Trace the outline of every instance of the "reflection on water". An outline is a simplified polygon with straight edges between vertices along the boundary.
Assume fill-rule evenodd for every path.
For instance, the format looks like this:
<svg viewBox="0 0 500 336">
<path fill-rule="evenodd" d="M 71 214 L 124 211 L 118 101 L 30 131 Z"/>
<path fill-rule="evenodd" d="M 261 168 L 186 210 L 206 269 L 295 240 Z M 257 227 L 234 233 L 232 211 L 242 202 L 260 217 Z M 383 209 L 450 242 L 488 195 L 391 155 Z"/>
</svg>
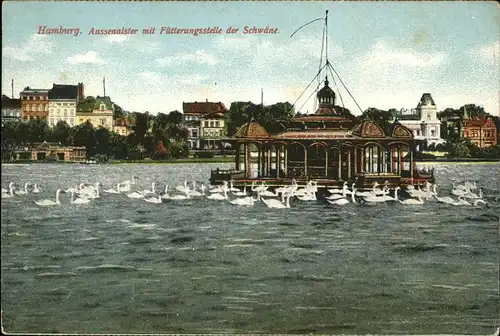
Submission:
<svg viewBox="0 0 500 336">
<path fill-rule="evenodd" d="M 259 203 L 252 207 L 237 207 L 228 203 L 200 198 L 153 204 L 121 195 L 106 194 L 87 205 L 69 204 L 69 194 L 61 194 L 62 206 L 42 208 L 35 205 L 34 200 L 54 198 L 56 188 L 69 188 L 80 182 L 102 182 L 105 188 L 139 175 L 137 190 L 147 189 L 154 180 L 160 189 L 166 184 L 174 188 L 185 180 L 207 181 L 211 169 L 222 164 L 150 165 L 2 165 L 2 184 L 31 182 L 41 185 L 42 193 L 2 200 L 2 306 L 4 327 L 7 332 L 156 333 L 343 333 L 347 334 L 382 333 L 452 333 L 491 334 L 499 323 L 498 259 L 500 167 L 496 165 L 438 165 L 436 171 L 440 194 L 447 195 L 452 183 L 475 179 L 488 198 L 488 207 L 459 207 L 431 202 L 418 207 L 393 204 L 331 206 L 324 201 L 310 202 L 292 200 L 290 209 L 272 210 Z"/>
</svg>

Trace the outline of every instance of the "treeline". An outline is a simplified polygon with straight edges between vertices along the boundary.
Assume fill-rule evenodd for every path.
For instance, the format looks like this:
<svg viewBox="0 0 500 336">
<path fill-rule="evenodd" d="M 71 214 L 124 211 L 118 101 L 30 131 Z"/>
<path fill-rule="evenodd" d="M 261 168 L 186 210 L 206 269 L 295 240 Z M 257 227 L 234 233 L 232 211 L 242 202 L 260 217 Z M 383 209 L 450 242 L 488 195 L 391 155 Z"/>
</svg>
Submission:
<svg viewBox="0 0 500 336">
<path fill-rule="evenodd" d="M 168 114 L 160 113 L 156 116 L 148 113 L 132 113 L 127 116 L 135 123 L 131 126 L 132 133 L 126 137 L 102 127 L 96 127 L 89 122 L 71 127 L 64 121 L 60 121 L 51 129 L 44 120 L 31 120 L 27 122 L 2 122 L 1 149 L 2 161 L 10 161 L 13 157 L 14 151 L 45 141 L 58 143 L 64 146 L 86 146 L 87 159 L 93 158 L 104 162 L 110 159 L 121 160 L 139 160 L 147 158 L 155 159 L 186 158 L 189 153 L 187 141 L 187 130 L 182 127 L 182 114 L 176 110 Z"/>
</svg>

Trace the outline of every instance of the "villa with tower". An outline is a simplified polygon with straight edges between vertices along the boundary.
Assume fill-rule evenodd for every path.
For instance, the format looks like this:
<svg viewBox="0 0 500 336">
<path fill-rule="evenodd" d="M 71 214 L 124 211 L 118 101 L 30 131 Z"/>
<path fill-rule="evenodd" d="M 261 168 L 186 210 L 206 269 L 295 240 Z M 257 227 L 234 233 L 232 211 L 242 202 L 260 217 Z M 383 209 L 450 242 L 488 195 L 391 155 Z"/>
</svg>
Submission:
<svg viewBox="0 0 500 336">
<path fill-rule="evenodd" d="M 425 140 L 428 145 L 443 143 L 446 141 L 441 138 L 440 130 L 441 122 L 437 116 L 437 107 L 430 93 L 424 93 L 421 98 L 416 108 L 412 114 L 402 114 L 397 117 L 398 122 L 410 129 L 413 133 L 415 139 Z"/>
</svg>

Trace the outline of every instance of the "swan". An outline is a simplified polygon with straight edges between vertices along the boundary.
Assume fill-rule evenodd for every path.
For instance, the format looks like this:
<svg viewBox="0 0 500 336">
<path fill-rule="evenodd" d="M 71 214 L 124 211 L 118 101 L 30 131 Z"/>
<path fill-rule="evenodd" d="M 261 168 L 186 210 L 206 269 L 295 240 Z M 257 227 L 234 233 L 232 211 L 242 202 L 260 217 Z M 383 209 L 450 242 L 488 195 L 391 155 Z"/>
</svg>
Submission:
<svg viewBox="0 0 500 336">
<path fill-rule="evenodd" d="M 285 203 L 282 202 L 276 199 L 265 199 L 261 198 L 262 202 L 269 208 L 274 208 L 279 209 L 290 208 L 290 201 L 291 193 L 287 193 L 286 197 L 285 198 Z"/>
<path fill-rule="evenodd" d="M 352 194 L 352 192 L 348 190 L 347 183 L 346 181 L 343 186 L 342 192 L 341 194 L 335 193 L 327 197 L 324 197 L 328 200 L 335 200 L 343 198 L 347 198 L 346 197 L 348 193 Z M 354 184 L 353 185 L 354 187 Z"/>
<path fill-rule="evenodd" d="M 9 190 L 9 192 L 2 192 L 1 198 L 9 198 L 14 197 L 14 188 L 12 185 Z"/>
<path fill-rule="evenodd" d="M 224 190 L 228 188 L 228 184 L 227 181 L 223 181 L 223 185 L 222 186 L 218 186 L 209 190 L 210 193 L 220 193 L 224 192 Z"/>
<path fill-rule="evenodd" d="M 155 192 L 155 182 L 152 182 L 151 186 L 151 190 L 143 190 L 142 193 L 144 195 L 150 194 L 154 194 Z"/>
<path fill-rule="evenodd" d="M 328 191 L 332 194 L 339 194 L 343 193 L 347 186 L 347 181 L 345 181 L 343 185 L 343 188 L 339 189 L 338 188 L 328 189 Z"/>
<path fill-rule="evenodd" d="M 176 190 L 177 190 L 182 193 L 185 193 L 189 192 L 188 182 L 189 181 L 185 180 L 183 185 L 176 186 Z"/>
<path fill-rule="evenodd" d="M 472 204 L 470 203 L 466 200 L 465 200 L 463 196 L 459 196 L 457 201 L 453 204 L 456 205 L 469 205 L 469 206 Z"/>
<path fill-rule="evenodd" d="M 230 201 L 230 203 L 234 205 L 253 206 L 255 201 L 253 197 L 251 196 L 246 196 L 248 197 L 237 198 L 233 200 Z"/>
<path fill-rule="evenodd" d="M 170 199 L 170 196 L 168 194 L 168 187 L 170 186 L 166 185 L 165 184 L 165 189 L 163 193 L 160 197 L 163 199 Z"/>
<path fill-rule="evenodd" d="M 479 195 L 471 192 L 469 188 L 468 191 L 465 195 L 462 195 L 467 198 L 476 199 L 482 199 L 483 197 L 482 188 L 479 188 Z"/>
<path fill-rule="evenodd" d="M 162 196 L 163 196 L 161 192 L 160 195 L 157 197 L 148 197 L 146 198 L 145 196 L 144 200 L 149 203 L 159 204 L 162 203 Z"/>
<path fill-rule="evenodd" d="M 102 191 L 105 193 L 111 193 L 115 194 L 120 193 L 120 183 L 117 183 L 117 187 L 116 191 L 115 189 L 106 189 Z"/>
<path fill-rule="evenodd" d="M 278 193 L 274 193 L 268 190 L 262 190 L 264 191 L 259 191 L 257 192 L 261 195 L 259 196 L 272 197 L 278 197 L 279 195 Z"/>
<path fill-rule="evenodd" d="M 120 187 L 122 185 L 129 185 L 129 188 L 131 184 L 135 185 L 136 183 L 136 179 L 138 179 L 140 178 L 135 175 L 133 175 L 132 178 L 132 180 L 126 180 L 119 183 Z"/>
<path fill-rule="evenodd" d="M 70 203 L 73 204 L 87 204 L 91 201 L 90 200 L 89 198 L 76 198 L 75 200 L 74 196 L 75 192 L 73 190 L 71 193 L 71 198 Z"/>
<path fill-rule="evenodd" d="M 33 188 L 32 193 L 40 193 L 40 190 L 37 184 L 35 183 Z"/>
<path fill-rule="evenodd" d="M 10 192 L 10 188 L 14 186 L 15 184 L 14 182 L 10 182 L 8 186 L 8 189 L 3 188 L 1 189 L 2 193 L 8 193 Z"/>
<path fill-rule="evenodd" d="M 400 187 L 396 187 L 394 190 L 394 196 L 383 195 L 382 197 L 387 201 L 397 201 L 397 194 L 398 190 L 402 189 Z"/>
<path fill-rule="evenodd" d="M 296 196 L 299 200 L 306 201 L 315 201 L 317 200 L 316 193 L 314 190 L 313 192 L 309 192 L 304 194 L 305 195 L 296 195 Z"/>
<path fill-rule="evenodd" d="M 478 199 L 474 201 L 473 205 L 477 207 L 477 205 L 478 207 L 480 203 L 486 205 L 487 205 L 487 202 L 482 199 Z"/>
<path fill-rule="evenodd" d="M 331 200 L 327 199 L 327 202 L 333 205 L 344 205 L 350 203 L 348 199 L 346 198 L 341 198 L 339 199 Z M 351 194 L 351 201 L 352 203 L 356 203 L 355 196 L 355 189 L 353 186 L 353 191 Z"/>
<path fill-rule="evenodd" d="M 356 196 L 365 197 L 371 197 L 375 196 L 380 195 L 380 189 L 377 188 L 378 184 L 379 186 L 378 182 L 375 181 L 373 184 L 371 191 L 356 192 Z M 387 189 L 385 187 L 383 191 L 382 189 L 382 195 L 385 193 L 387 193 Z"/>
<path fill-rule="evenodd" d="M 439 203 L 452 204 L 452 205 L 455 204 L 455 200 L 452 198 L 448 196 L 443 197 L 439 197 L 436 195 L 434 195 L 434 197 Z"/>
<path fill-rule="evenodd" d="M 170 196 L 170 199 L 173 200 L 183 200 L 188 199 L 190 198 L 190 194 L 188 193 L 184 195 L 176 195 Z"/>
<path fill-rule="evenodd" d="M 237 192 L 241 191 L 239 189 L 234 187 L 232 178 L 230 181 L 230 186 L 229 191 L 233 192 Z"/>
<path fill-rule="evenodd" d="M 15 191 L 14 193 L 17 195 L 27 195 L 28 193 L 28 185 L 30 185 L 29 183 L 25 183 L 24 186 L 24 190 Z"/>
<path fill-rule="evenodd" d="M 257 193 L 262 192 L 268 189 L 268 186 L 266 186 L 264 181 L 262 181 L 260 186 L 255 186 L 255 181 L 252 181 L 251 190 L 257 192 Z"/>
<path fill-rule="evenodd" d="M 126 197 L 138 199 L 140 198 L 144 198 L 144 194 L 143 194 L 140 192 L 136 191 L 128 194 L 125 194 L 128 196 Z"/>
<path fill-rule="evenodd" d="M 468 191 L 467 184 L 463 185 L 455 186 L 453 182 L 453 188 L 451 192 L 451 194 L 455 195 L 456 196 L 462 196 L 468 193 Z"/>
<path fill-rule="evenodd" d="M 397 192 L 395 194 L 396 201 L 397 201 L 402 204 L 409 205 L 423 205 L 424 203 L 423 199 L 420 197 L 418 197 L 418 199 L 411 198 L 404 200 L 402 200 L 398 199 Z M 398 189 L 397 187 L 396 189 Z"/>
<path fill-rule="evenodd" d="M 317 190 L 317 186 L 313 181 L 309 181 L 304 188 L 300 188 L 300 190 L 298 184 L 295 188 L 294 195 L 297 196 L 303 196 L 312 192 L 316 192 Z"/>
<path fill-rule="evenodd" d="M 228 199 L 228 195 L 227 193 L 228 189 L 226 188 L 224 188 L 223 191 L 223 195 L 219 193 L 212 193 L 212 194 L 207 196 L 208 199 L 217 200 L 224 200 Z"/>
<path fill-rule="evenodd" d="M 202 183 L 202 187 L 201 185 L 202 192 L 197 191 L 196 188 L 196 181 L 193 181 L 193 190 L 189 190 L 188 193 L 192 196 L 198 197 L 199 196 L 204 196 L 205 193 L 204 192 L 205 188 L 203 184 Z"/>
<path fill-rule="evenodd" d="M 277 193 L 281 193 L 290 192 L 293 190 L 295 190 L 299 187 L 298 186 L 297 182 L 295 178 L 293 178 L 290 186 L 282 187 L 275 189 L 276 194 Z"/>
<path fill-rule="evenodd" d="M 62 190 L 61 189 L 57 189 L 56 192 L 56 197 L 55 201 L 47 199 L 42 200 L 38 201 L 34 201 L 34 203 L 40 206 L 45 206 L 60 205 L 60 203 L 59 196 Z"/>
<path fill-rule="evenodd" d="M 243 190 L 244 191 L 240 191 L 238 188 L 238 191 L 234 192 L 233 191 L 233 195 L 240 197 L 241 196 L 246 196 L 247 194 L 247 184 L 245 184 Z"/>
</svg>

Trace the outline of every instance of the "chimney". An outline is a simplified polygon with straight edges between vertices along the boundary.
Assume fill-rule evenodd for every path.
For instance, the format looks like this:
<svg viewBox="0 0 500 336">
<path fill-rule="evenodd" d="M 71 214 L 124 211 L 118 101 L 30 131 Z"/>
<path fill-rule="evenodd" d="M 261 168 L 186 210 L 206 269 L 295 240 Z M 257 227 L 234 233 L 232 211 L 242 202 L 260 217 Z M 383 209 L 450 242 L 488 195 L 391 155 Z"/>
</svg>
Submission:
<svg viewBox="0 0 500 336">
<path fill-rule="evenodd" d="M 105 81 L 105 77 L 103 77 L 103 92 L 104 98 L 106 96 L 106 92 Z"/>
<path fill-rule="evenodd" d="M 208 98 L 206 98 L 206 102 L 208 103 Z"/>
<path fill-rule="evenodd" d="M 12 94 L 12 99 L 14 99 L 14 79 L 12 79 L 12 85 L 11 83 L 12 89 L 12 93 L 11 96 Z"/>
<path fill-rule="evenodd" d="M 84 90 L 84 86 L 83 83 L 78 83 L 77 90 L 77 102 L 81 102 L 85 100 Z"/>
</svg>

